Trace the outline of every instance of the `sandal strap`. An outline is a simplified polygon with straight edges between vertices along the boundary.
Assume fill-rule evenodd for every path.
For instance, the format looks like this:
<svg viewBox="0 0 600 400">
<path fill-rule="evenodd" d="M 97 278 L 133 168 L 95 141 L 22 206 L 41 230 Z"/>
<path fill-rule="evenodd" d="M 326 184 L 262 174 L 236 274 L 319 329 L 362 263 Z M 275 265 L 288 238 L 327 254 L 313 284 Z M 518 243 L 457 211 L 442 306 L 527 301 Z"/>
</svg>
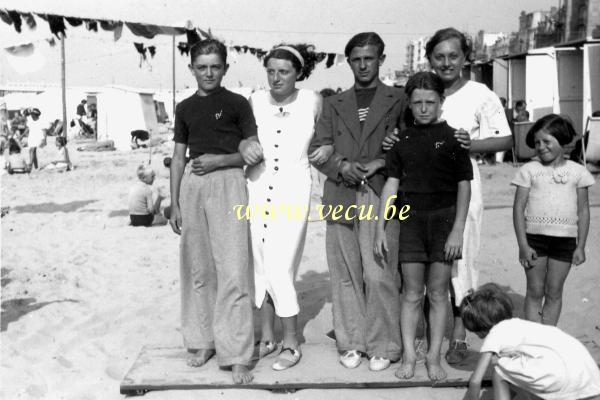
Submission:
<svg viewBox="0 0 600 400">
<path fill-rule="evenodd" d="M 279 354 L 281 354 L 285 351 L 289 351 L 292 356 L 294 357 L 298 357 L 300 354 L 301 353 L 297 350 L 287 347 L 283 347 L 280 352 Z"/>
</svg>

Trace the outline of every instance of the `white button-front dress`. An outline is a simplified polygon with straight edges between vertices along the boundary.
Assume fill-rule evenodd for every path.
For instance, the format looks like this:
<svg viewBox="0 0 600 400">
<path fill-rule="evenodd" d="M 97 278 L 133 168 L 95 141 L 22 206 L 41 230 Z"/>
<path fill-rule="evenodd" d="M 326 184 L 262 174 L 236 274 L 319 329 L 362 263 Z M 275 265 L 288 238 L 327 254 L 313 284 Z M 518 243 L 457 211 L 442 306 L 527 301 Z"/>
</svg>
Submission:
<svg viewBox="0 0 600 400">
<path fill-rule="evenodd" d="M 299 308 L 294 282 L 295 276 L 302 254 L 306 232 L 311 190 L 311 172 L 307 154 L 309 144 L 314 132 L 315 121 L 318 111 L 317 95 L 310 90 L 300 89 L 296 99 L 291 103 L 281 107 L 273 104 L 269 91 L 257 91 L 250 97 L 258 129 L 258 138 L 263 149 L 264 159 L 260 164 L 248 168 L 246 172 L 249 194 L 250 223 L 255 281 L 255 300 L 257 307 L 261 307 L 267 292 L 273 300 L 276 314 L 281 317 L 290 317 L 298 314 Z"/>
</svg>

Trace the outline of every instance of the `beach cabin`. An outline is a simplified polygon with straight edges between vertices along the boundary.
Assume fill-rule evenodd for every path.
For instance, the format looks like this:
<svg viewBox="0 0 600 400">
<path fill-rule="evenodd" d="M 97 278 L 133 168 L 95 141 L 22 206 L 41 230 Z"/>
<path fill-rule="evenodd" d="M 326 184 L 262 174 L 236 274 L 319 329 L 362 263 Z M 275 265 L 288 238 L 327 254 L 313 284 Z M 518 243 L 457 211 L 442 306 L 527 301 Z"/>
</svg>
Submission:
<svg viewBox="0 0 600 400">
<path fill-rule="evenodd" d="M 130 145 L 131 139 L 131 131 L 138 130 L 147 130 L 151 135 L 158 132 L 158 124 L 156 110 L 153 97 L 153 92 L 118 86 L 108 86 L 101 91 L 97 96 L 98 123 L 98 141 L 113 140 L 116 150 L 127 150 L 131 149 Z"/>
</svg>

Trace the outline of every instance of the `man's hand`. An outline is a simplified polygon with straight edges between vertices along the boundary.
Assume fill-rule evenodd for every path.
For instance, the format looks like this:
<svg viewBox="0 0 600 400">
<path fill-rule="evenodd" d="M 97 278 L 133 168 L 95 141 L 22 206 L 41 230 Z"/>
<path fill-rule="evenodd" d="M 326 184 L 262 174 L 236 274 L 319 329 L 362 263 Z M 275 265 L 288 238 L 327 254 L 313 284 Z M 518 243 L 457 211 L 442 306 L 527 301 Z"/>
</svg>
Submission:
<svg viewBox="0 0 600 400">
<path fill-rule="evenodd" d="M 172 206 L 170 215 L 169 222 L 173 231 L 177 234 L 179 235 L 181 234 L 182 224 L 182 220 L 180 211 L 178 207 L 174 206 Z"/>
<path fill-rule="evenodd" d="M 365 168 L 362 164 L 356 162 L 352 162 L 344 161 L 340 169 L 340 173 L 345 183 L 353 185 L 357 185 L 366 179 L 363 171 L 361 170 Z"/>
<path fill-rule="evenodd" d="M 471 139 L 469 133 L 465 130 L 461 128 L 457 130 L 456 129 L 454 136 L 461 146 L 463 148 L 468 150 L 471 146 Z"/>
<path fill-rule="evenodd" d="M 221 167 L 222 156 L 213 154 L 204 154 L 192 160 L 192 173 L 196 175 L 204 175 L 213 171 Z"/>
<path fill-rule="evenodd" d="M 379 259 L 385 260 L 389 250 L 386 235 L 384 229 L 377 228 L 374 243 L 374 253 Z"/>
<path fill-rule="evenodd" d="M 395 143 L 399 141 L 399 131 L 396 127 L 393 131 L 388 133 L 384 139 L 382 143 L 382 147 L 384 151 L 388 151 L 392 148 Z"/>
<path fill-rule="evenodd" d="M 238 149 L 244 161 L 248 165 L 255 165 L 262 161 L 263 157 L 263 151 L 262 147 L 259 142 L 252 140 L 242 140 L 239 145 Z"/>
<path fill-rule="evenodd" d="M 363 176 L 361 178 L 362 181 L 365 181 L 371 177 L 381 168 L 385 165 L 384 161 L 382 160 L 374 160 L 370 162 L 365 164 L 360 164 L 358 165 L 358 169 L 362 172 Z"/>
</svg>

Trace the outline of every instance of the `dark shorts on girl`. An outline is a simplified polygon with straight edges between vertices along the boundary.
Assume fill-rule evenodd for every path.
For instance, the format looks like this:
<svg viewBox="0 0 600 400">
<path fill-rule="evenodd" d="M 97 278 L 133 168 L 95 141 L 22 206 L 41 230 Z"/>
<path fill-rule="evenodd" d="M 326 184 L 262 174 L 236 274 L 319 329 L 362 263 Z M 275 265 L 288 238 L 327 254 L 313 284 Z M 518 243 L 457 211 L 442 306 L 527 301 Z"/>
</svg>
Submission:
<svg viewBox="0 0 600 400">
<path fill-rule="evenodd" d="M 575 237 L 559 237 L 536 234 L 531 234 L 527 233 L 526 236 L 529 246 L 536 251 L 538 257 L 548 257 L 559 261 L 571 263 L 574 251 L 577 245 Z"/>
<path fill-rule="evenodd" d="M 130 215 L 130 219 L 132 227 L 133 226 L 144 226 L 148 227 L 152 225 L 154 219 L 154 215 L 152 214 L 147 214 L 145 215 Z"/>
<path fill-rule="evenodd" d="M 402 205 L 407 204 L 411 205 L 408 218 L 400 223 L 399 256 L 399 263 L 415 262 L 422 263 L 445 262 L 444 249 L 447 240 L 453 226 L 456 212 L 456 193 L 442 198 L 417 196 L 401 196 Z M 439 204 L 444 207 L 439 208 Z"/>
</svg>

